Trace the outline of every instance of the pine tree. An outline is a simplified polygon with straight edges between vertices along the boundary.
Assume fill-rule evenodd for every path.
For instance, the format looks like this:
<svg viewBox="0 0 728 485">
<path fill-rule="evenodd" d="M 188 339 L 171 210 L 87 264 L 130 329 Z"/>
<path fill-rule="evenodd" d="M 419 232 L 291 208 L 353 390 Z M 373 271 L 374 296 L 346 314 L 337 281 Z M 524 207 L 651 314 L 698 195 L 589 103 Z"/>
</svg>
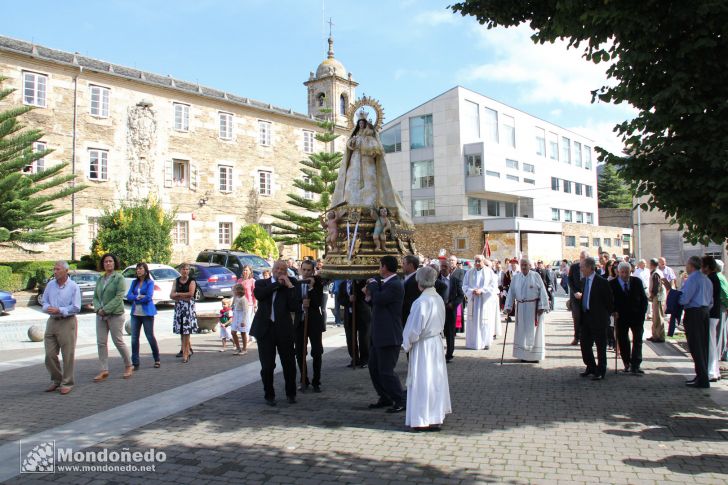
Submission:
<svg viewBox="0 0 728 485">
<path fill-rule="evenodd" d="M 615 208 L 628 209 L 632 207 L 632 195 L 627 183 L 613 165 L 609 164 L 605 164 L 601 166 L 601 172 L 598 178 L 598 206 L 601 208 Z"/>
<path fill-rule="evenodd" d="M 26 171 L 26 167 L 32 167 L 35 162 L 50 154 L 53 150 L 33 151 L 33 144 L 42 138 L 43 133 L 36 129 L 27 129 L 17 119 L 34 108 L 27 106 L 9 108 L 0 112 L 0 247 L 14 248 L 30 252 L 34 251 L 31 245 L 54 242 L 68 238 L 72 233 L 72 226 L 58 227 L 56 223 L 58 219 L 70 213 L 70 209 L 59 209 L 54 203 L 86 187 L 70 183 L 76 177 L 72 174 L 61 174 L 68 163 L 59 164 L 34 172 Z M 0 102 L 11 95 L 16 89 L 0 89 Z M 7 78 L 0 76 L 0 85 Z"/>
<path fill-rule="evenodd" d="M 328 150 L 311 154 L 307 159 L 299 161 L 303 166 L 300 170 L 304 177 L 293 180 L 292 185 L 300 190 L 314 194 L 313 198 L 309 199 L 298 194 L 288 193 L 288 205 L 316 214 L 312 216 L 293 209 L 287 209 L 273 216 L 279 221 L 271 223 L 274 228 L 272 235 L 274 239 L 285 244 L 304 244 L 315 249 L 324 249 L 326 234 L 321 224 L 321 220 L 329 206 L 334 190 L 339 168 L 342 158 L 342 152 L 334 152 L 334 140 L 339 137 L 335 132 L 335 123 L 332 115 L 327 118 L 317 123 L 323 131 L 316 134 L 315 138 L 326 145 Z M 321 111 L 330 115 L 331 109 Z"/>
</svg>

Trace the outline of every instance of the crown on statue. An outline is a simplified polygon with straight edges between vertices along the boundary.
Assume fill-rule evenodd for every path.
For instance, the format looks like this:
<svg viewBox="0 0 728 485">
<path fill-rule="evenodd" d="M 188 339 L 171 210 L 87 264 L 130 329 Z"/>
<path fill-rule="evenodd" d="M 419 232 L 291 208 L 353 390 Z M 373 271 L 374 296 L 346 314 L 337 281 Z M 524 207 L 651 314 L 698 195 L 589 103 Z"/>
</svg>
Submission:
<svg viewBox="0 0 728 485">
<path fill-rule="evenodd" d="M 361 120 L 367 120 L 368 122 L 367 113 L 367 112 L 363 110 L 360 110 L 358 114 L 358 119 Z"/>
</svg>

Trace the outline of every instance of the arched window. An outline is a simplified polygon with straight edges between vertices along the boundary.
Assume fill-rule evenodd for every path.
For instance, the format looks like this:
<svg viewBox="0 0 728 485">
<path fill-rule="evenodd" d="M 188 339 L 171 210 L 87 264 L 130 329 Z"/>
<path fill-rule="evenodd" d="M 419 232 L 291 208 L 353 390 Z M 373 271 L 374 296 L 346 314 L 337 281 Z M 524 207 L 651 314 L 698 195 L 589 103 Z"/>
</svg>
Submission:
<svg viewBox="0 0 728 485">
<path fill-rule="evenodd" d="M 347 110 L 347 98 L 343 93 L 340 97 L 340 114 L 345 117 Z"/>
<path fill-rule="evenodd" d="M 325 95 L 324 93 L 320 93 L 317 95 L 318 107 L 324 107 L 325 103 Z"/>
</svg>

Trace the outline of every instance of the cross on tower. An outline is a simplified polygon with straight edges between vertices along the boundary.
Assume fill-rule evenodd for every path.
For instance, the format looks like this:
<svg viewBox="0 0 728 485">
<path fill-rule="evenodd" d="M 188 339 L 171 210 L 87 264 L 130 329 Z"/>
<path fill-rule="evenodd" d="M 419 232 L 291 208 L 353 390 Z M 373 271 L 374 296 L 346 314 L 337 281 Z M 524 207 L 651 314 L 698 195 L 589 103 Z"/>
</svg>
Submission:
<svg viewBox="0 0 728 485">
<path fill-rule="evenodd" d="M 329 21 L 327 22 L 329 25 L 330 30 L 329 35 L 330 38 L 332 35 L 332 28 L 335 24 L 332 22 L 332 18 L 330 17 Z"/>
</svg>

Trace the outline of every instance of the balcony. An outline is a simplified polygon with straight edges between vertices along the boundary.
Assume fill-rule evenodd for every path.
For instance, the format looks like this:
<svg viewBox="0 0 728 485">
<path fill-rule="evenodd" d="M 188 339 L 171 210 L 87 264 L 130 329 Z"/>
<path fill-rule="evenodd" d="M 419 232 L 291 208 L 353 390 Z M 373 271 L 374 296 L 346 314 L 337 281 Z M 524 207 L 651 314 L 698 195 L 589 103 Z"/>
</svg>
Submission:
<svg viewBox="0 0 728 485">
<path fill-rule="evenodd" d="M 561 222 L 532 219 L 533 218 L 515 217 L 507 218 L 489 218 L 483 221 L 483 230 L 486 232 L 530 232 L 553 233 L 562 233 L 562 226 Z"/>
</svg>

